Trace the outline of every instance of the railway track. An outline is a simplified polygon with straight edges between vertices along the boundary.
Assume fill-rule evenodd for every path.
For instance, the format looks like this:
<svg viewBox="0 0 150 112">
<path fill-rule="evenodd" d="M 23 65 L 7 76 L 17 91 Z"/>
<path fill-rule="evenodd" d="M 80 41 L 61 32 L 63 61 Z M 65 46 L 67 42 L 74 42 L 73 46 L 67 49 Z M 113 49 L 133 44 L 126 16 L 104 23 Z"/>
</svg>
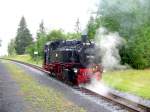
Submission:
<svg viewBox="0 0 150 112">
<path fill-rule="evenodd" d="M 129 99 L 127 99 L 112 93 L 109 93 L 106 95 L 99 94 L 88 89 L 83 87 L 74 87 L 73 85 L 73 89 L 77 89 L 76 90 L 81 92 L 87 95 L 89 95 L 93 97 L 99 98 L 112 103 L 113 105 L 117 105 L 123 109 L 124 109 L 130 112 L 150 112 L 150 106 L 142 105 L 144 104 L 137 103 Z M 39 70 L 47 74 L 51 73 L 47 71 L 36 65 L 31 64 L 15 60 L 10 59 L 6 59 L 4 60 L 7 60 L 23 64 Z M 0 58 L 1 59 L 5 59 L 3 58 Z"/>
<path fill-rule="evenodd" d="M 123 109 L 128 110 L 130 112 L 150 112 L 150 107 L 148 107 L 144 105 L 134 102 L 128 99 L 126 99 L 112 93 L 110 93 L 106 95 L 99 94 L 90 90 L 85 88 L 80 87 L 78 88 L 74 88 L 78 90 L 78 91 L 82 91 L 81 92 L 91 96 L 93 96 L 97 98 L 100 98 L 107 101 L 112 103 L 113 105 L 117 105 Z"/>
</svg>

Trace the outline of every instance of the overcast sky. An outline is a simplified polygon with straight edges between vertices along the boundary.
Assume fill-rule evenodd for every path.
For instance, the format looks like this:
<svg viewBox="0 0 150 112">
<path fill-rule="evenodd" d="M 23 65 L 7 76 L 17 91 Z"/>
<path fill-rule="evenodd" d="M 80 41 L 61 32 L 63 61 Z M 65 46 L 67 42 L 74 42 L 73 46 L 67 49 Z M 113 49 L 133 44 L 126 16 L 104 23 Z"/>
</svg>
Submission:
<svg viewBox="0 0 150 112">
<path fill-rule="evenodd" d="M 75 27 L 75 23 L 77 19 L 78 18 L 79 18 L 82 30 L 84 29 L 86 25 L 90 15 L 91 11 L 96 9 L 96 5 L 98 0 L 0 0 L 0 38 L 2 41 L 2 45 L 0 48 L 0 55 L 8 54 L 7 53 L 7 46 L 9 41 L 10 43 L 10 39 L 15 37 L 19 22 L 22 16 L 24 16 L 26 20 L 28 27 L 34 37 L 39 26 L 39 24 L 43 19 L 46 28 L 47 30 L 48 31 L 52 29 L 57 29 L 61 28 L 65 30 L 67 32 L 73 31 Z"/>
</svg>

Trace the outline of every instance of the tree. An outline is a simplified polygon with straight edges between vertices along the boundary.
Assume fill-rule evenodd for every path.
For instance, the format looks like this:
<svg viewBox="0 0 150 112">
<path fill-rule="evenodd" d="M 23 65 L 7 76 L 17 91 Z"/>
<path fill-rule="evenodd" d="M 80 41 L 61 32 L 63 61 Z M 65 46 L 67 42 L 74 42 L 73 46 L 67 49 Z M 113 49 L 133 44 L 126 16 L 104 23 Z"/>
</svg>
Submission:
<svg viewBox="0 0 150 112">
<path fill-rule="evenodd" d="M 94 17 L 91 16 L 89 21 L 87 25 L 87 34 L 90 39 L 94 39 L 96 32 L 97 27 L 96 24 L 96 20 L 95 22 Z"/>
<path fill-rule="evenodd" d="M 48 33 L 47 38 L 48 41 L 59 40 L 66 39 L 66 36 L 64 32 L 62 32 L 64 31 L 60 29 L 58 30 L 52 30 L 52 31 Z"/>
<path fill-rule="evenodd" d="M 69 39 L 79 39 L 81 36 L 81 27 L 79 18 L 77 18 L 77 20 L 75 24 L 75 30 L 74 28 L 75 32 L 70 33 L 72 32 L 68 32 L 66 36 L 68 40 Z"/>
<path fill-rule="evenodd" d="M 81 29 L 80 22 L 79 18 L 78 18 L 75 25 L 75 31 L 78 35 L 79 34 L 81 33 Z"/>
<path fill-rule="evenodd" d="M 100 24 L 98 25 L 101 26 L 105 27 L 110 31 L 115 31 L 119 32 L 120 36 L 124 38 L 127 41 L 125 46 L 120 50 L 120 54 L 122 59 L 122 63 L 126 63 L 130 65 L 134 68 L 141 69 L 148 67 L 150 67 L 150 58 L 149 60 L 150 54 L 149 52 L 150 48 L 150 22 L 149 24 L 150 16 L 150 12 L 149 14 L 150 6 L 150 1 L 148 0 L 140 1 L 142 0 L 126 0 L 126 2 L 125 2 L 122 0 L 101 0 L 101 2 L 98 8 L 98 15 L 94 22 L 91 23 Z M 90 32 L 95 32 L 95 30 L 99 27 L 93 28 L 96 27 L 92 24 L 92 28 L 91 27 L 87 29 L 92 29 Z M 92 33 L 93 35 L 96 33 Z"/>
<path fill-rule="evenodd" d="M 74 32 L 76 33 L 70 32 L 68 32 L 65 37 L 66 37 L 67 40 L 71 39 L 75 39 L 80 40 L 81 38 L 81 33 L 78 33 Z"/>
<path fill-rule="evenodd" d="M 34 42 L 34 43 L 29 45 L 28 47 L 27 45 L 26 52 L 29 53 L 32 58 L 34 58 L 34 51 L 37 50 L 36 47 L 36 42 Z"/>
<path fill-rule="evenodd" d="M 17 31 L 17 35 L 15 39 L 15 43 L 16 45 L 15 49 L 17 54 L 24 54 L 25 52 L 26 47 L 30 45 L 31 44 L 33 40 L 29 30 L 27 27 L 27 25 L 24 17 L 22 17 L 20 22 L 19 27 Z"/>
<path fill-rule="evenodd" d="M 42 36 L 40 35 L 45 35 L 46 33 L 43 20 L 42 20 L 39 26 L 39 30 L 37 32 L 37 38 L 40 38 Z"/>
<path fill-rule="evenodd" d="M 37 51 L 38 52 L 38 56 L 41 57 L 43 57 L 44 51 L 44 46 L 47 40 L 47 35 L 45 30 L 44 23 L 42 20 L 40 24 L 39 23 L 39 28 L 37 32 L 37 35 L 36 40 L 33 44 L 28 46 L 26 50 L 31 56 L 33 59 L 34 57 L 34 52 Z"/>
<path fill-rule="evenodd" d="M 15 40 L 13 39 L 11 39 L 9 44 L 8 45 L 8 54 L 11 55 L 15 55 L 16 54 L 15 45 L 16 47 L 15 43 Z"/>
<path fill-rule="evenodd" d="M 36 45 L 38 53 L 40 53 L 38 55 L 42 57 L 43 57 L 44 51 L 44 46 L 47 40 L 46 35 L 47 37 L 44 25 L 44 23 L 42 20 L 39 26 L 39 29 L 37 33 L 37 41 L 35 45 Z"/>
<path fill-rule="evenodd" d="M 135 35 L 133 35 L 131 39 L 130 39 L 125 47 L 124 51 L 126 52 L 122 53 L 122 62 L 125 62 L 129 64 L 133 67 L 139 69 L 143 69 L 147 67 L 150 67 L 150 43 L 149 45 L 150 41 L 150 29 L 149 25 L 146 24 L 144 25 L 140 28 L 139 28 L 135 31 Z"/>
</svg>

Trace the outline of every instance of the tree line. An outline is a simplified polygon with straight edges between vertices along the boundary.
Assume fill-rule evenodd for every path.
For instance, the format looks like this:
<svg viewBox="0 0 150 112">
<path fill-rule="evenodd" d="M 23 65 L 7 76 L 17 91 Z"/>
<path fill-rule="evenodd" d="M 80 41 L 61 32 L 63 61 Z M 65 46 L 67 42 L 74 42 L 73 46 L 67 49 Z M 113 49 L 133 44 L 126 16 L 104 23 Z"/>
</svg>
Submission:
<svg viewBox="0 0 150 112">
<path fill-rule="evenodd" d="M 91 39 L 95 36 L 96 32 L 97 29 L 102 26 L 108 29 L 109 31 L 114 32 L 118 32 L 120 36 L 124 38 L 126 42 L 126 44 L 121 48 L 120 49 L 121 63 L 123 64 L 127 64 L 134 68 L 138 69 L 142 69 L 150 67 L 150 12 L 149 14 L 150 6 L 150 1 L 148 0 L 125 0 L 127 1 L 119 0 L 100 0 L 100 4 L 98 5 L 98 9 L 96 13 L 96 17 L 91 17 L 88 24 L 88 34 Z"/>
<path fill-rule="evenodd" d="M 27 29 L 27 24 L 25 18 L 26 17 L 22 17 L 20 21 L 19 26 L 17 30 L 17 34 L 15 38 L 10 40 L 10 42 L 8 46 L 8 54 L 11 55 L 15 55 L 30 54 L 32 58 L 35 58 L 35 56 L 34 52 L 38 52 L 38 57 L 43 58 L 44 48 L 44 46 L 46 42 L 59 39 L 59 40 L 66 39 L 79 39 L 81 35 L 81 33 L 78 27 L 79 27 L 79 21 L 76 25 L 76 32 L 66 33 L 61 29 L 53 30 L 47 33 L 45 30 L 44 23 L 42 20 L 39 26 L 38 30 L 36 34 L 36 38 L 34 40 L 33 38 L 28 28 Z"/>
<path fill-rule="evenodd" d="M 143 69 L 149 67 L 150 67 L 150 12 L 149 14 L 150 7 L 150 1 L 148 0 L 126 0 L 126 2 L 125 2 L 121 0 L 100 0 L 100 3 L 97 8 L 97 12 L 94 14 L 97 16 L 91 16 L 87 25 L 87 32 L 88 36 L 90 39 L 94 39 L 96 32 L 99 27 L 104 27 L 108 29 L 108 30 L 112 32 L 116 32 L 117 31 L 121 37 L 122 37 L 126 40 L 126 44 L 121 48 L 120 49 L 121 63 L 123 64 L 127 64 L 134 68 L 139 69 Z M 80 38 L 81 32 L 71 33 L 64 33 L 63 30 L 53 30 L 48 33 L 46 33 L 43 21 L 39 26 L 39 28 L 37 32 L 36 40 L 33 41 L 32 36 L 29 31 L 26 24 L 24 16 L 20 22 L 19 27 L 17 31 L 17 35 L 14 40 L 13 38 L 11 41 L 8 47 L 8 53 L 11 55 L 16 54 L 20 54 L 29 53 L 34 59 L 34 51 L 38 51 L 38 55 L 42 58 L 43 54 L 43 50 L 44 44 L 48 41 L 59 39 L 73 39 Z"/>
</svg>

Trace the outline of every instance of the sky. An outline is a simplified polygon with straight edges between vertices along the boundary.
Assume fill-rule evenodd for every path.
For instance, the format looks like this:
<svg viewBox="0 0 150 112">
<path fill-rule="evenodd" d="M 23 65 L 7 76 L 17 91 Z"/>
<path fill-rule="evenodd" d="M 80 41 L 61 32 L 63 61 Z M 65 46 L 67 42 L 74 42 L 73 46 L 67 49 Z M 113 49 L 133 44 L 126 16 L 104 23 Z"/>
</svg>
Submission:
<svg viewBox="0 0 150 112">
<path fill-rule="evenodd" d="M 26 20 L 27 24 L 27 26 L 34 38 L 36 35 L 36 33 L 39 27 L 40 22 L 43 20 L 47 32 L 53 29 L 62 29 L 66 32 L 70 32 L 74 31 L 75 27 L 75 23 L 77 20 L 77 18 L 79 18 L 81 29 L 82 30 L 84 30 L 87 23 L 91 14 L 91 12 L 96 10 L 96 4 L 98 4 L 98 0 L 0 0 L 0 40 L 2 40 L 2 45 L 0 48 L 0 55 L 4 55 L 7 54 L 7 48 L 8 44 L 10 41 L 10 39 L 15 38 L 17 30 L 21 17 L 24 16 Z"/>
</svg>

